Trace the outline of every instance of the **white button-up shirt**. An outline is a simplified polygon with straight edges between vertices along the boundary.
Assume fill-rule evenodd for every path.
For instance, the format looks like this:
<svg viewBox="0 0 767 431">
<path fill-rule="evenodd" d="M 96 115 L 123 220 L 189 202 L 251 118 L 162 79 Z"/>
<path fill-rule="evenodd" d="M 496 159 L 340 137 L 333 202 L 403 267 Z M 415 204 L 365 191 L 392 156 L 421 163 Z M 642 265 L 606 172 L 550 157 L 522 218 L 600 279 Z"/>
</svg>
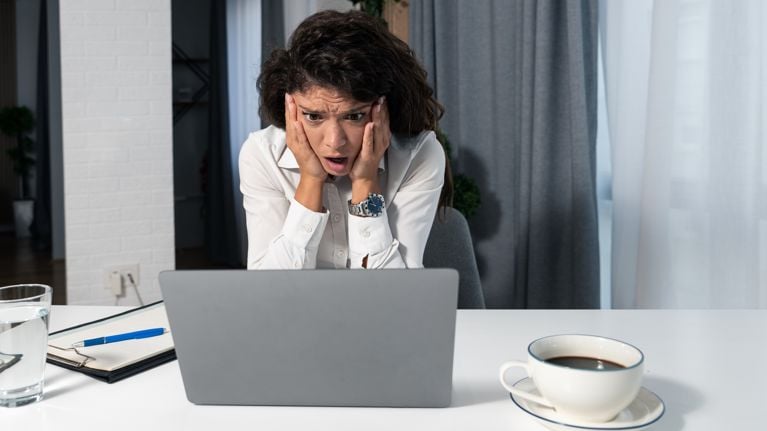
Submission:
<svg viewBox="0 0 767 431">
<path fill-rule="evenodd" d="M 297 160 L 287 147 L 284 130 L 271 126 L 250 135 L 242 147 L 239 157 L 240 180 L 248 232 L 248 269 L 323 268 L 362 268 L 363 259 L 367 256 L 367 268 L 422 268 L 423 253 L 434 218 L 444 179 L 445 153 L 432 131 L 426 131 L 413 138 L 399 139 L 394 137 L 379 167 L 379 178 L 386 205 L 381 217 L 359 217 L 348 214 L 348 202 L 351 198 L 351 184 L 347 176 L 326 181 L 323 191 L 324 213 L 309 210 L 293 199 L 300 177 Z"/>
</svg>

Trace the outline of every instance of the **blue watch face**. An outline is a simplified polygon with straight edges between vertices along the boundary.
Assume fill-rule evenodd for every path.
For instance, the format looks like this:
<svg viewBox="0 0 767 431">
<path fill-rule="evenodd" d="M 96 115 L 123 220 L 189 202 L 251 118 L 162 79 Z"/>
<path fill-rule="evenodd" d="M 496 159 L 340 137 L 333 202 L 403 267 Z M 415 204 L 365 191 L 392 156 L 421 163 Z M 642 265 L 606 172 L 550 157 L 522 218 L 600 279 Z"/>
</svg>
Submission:
<svg viewBox="0 0 767 431">
<path fill-rule="evenodd" d="M 369 212 L 372 214 L 378 214 L 382 213 L 383 207 L 384 202 L 380 195 L 371 194 L 368 199 L 367 207 Z"/>
</svg>

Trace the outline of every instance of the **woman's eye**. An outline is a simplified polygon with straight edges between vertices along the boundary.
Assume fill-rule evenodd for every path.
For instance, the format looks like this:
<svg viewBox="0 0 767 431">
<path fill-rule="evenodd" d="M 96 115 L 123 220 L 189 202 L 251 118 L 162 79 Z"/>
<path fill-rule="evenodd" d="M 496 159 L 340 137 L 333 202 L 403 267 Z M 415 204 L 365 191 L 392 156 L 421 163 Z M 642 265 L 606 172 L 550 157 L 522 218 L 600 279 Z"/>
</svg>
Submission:
<svg viewBox="0 0 767 431">
<path fill-rule="evenodd" d="M 312 113 L 306 113 L 306 112 L 302 115 L 310 122 L 317 122 L 321 120 L 322 118 L 320 114 Z"/>
<path fill-rule="evenodd" d="M 348 115 L 347 114 L 347 119 L 353 121 L 357 122 L 362 120 L 365 118 L 365 114 L 363 113 L 353 113 Z"/>
</svg>

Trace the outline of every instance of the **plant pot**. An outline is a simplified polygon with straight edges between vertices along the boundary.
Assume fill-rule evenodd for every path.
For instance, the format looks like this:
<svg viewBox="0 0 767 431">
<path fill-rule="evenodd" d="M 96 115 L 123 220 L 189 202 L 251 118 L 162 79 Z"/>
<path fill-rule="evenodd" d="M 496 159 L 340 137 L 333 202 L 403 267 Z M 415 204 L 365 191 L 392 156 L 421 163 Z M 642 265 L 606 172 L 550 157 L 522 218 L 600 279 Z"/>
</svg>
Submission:
<svg viewBox="0 0 767 431">
<path fill-rule="evenodd" d="M 13 202 L 14 210 L 14 214 L 16 238 L 26 238 L 30 236 L 30 226 L 32 222 L 34 213 L 34 200 L 16 200 Z"/>
</svg>

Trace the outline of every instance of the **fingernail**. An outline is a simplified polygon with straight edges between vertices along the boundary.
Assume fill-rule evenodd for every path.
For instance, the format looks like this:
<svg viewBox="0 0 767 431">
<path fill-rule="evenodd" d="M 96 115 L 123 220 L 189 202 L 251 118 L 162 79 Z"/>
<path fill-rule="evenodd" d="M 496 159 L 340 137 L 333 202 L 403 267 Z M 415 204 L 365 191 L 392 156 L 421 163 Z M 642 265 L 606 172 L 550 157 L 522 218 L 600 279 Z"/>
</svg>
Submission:
<svg viewBox="0 0 767 431">
<path fill-rule="evenodd" d="M 285 96 L 285 103 L 288 103 L 288 105 L 291 101 L 291 97 L 286 91 Z"/>
<path fill-rule="evenodd" d="M 381 96 L 378 100 L 378 104 L 379 106 L 383 104 L 385 100 L 385 96 Z"/>
</svg>

